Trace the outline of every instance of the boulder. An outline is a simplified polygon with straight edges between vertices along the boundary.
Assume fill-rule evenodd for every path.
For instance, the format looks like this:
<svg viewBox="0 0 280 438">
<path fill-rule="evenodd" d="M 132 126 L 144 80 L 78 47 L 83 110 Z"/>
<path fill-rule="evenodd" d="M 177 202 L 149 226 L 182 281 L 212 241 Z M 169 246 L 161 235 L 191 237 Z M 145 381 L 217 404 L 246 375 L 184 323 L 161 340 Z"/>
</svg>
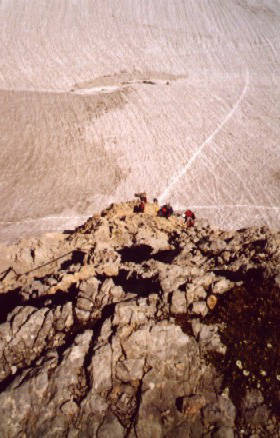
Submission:
<svg viewBox="0 0 280 438">
<path fill-rule="evenodd" d="M 182 314 L 186 313 L 187 309 L 187 306 L 185 293 L 177 290 L 172 294 L 172 298 L 171 311 L 173 314 Z"/>
<path fill-rule="evenodd" d="M 201 315 L 203 318 L 208 312 L 208 308 L 206 304 L 206 302 L 202 301 L 198 302 L 194 302 L 192 306 L 192 313 L 196 314 L 197 315 Z"/>
<path fill-rule="evenodd" d="M 233 429 L 229 427 L 223 427 L 225 426 L 221 427 L 216 431 L 212 434 L 213 438 L 234 438 L 234 429 Z"/>
<path fill-rule="evenodd" d="M 228 280 L 224 278 L 217 281 L 217 282 L 213 284 L 212 289 L 213 294 L 222 294 L 232 289 L 234 285 L 233 283 Z"/>
<path fill-rule="evenodd" d="M 217 401 L 209 404 L 203 409 L 203 419 L 205 425 L 212 425 L 225 426 L 230 428 L 234 427 L 235 420 L 236 416 L 236 409 L 231 400 L 223 396 L 218 396 Z"/>
</svg>

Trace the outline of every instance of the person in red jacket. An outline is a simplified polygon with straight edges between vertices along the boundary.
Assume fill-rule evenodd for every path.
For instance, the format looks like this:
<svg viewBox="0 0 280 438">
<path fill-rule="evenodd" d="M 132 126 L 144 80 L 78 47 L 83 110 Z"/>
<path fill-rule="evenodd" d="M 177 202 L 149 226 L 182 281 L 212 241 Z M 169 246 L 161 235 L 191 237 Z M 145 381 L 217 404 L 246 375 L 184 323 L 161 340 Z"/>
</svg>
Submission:
<svg viewBox="0 0 280 438">
<path fill-rule="evenodd" d="M 145 202 L 147 201 L 142 201 L 140 202 L 139 211 L 140 213 L 144 213 L 145 209 Z"/>
<path fill-rule="evenodd" d="M 186 210 L 184 215 L 185 219 L 185 221 L 188 227 L 194 225 L 195 215 L 192 211 L 188 209 L 189 210 Z"/>
</svg>

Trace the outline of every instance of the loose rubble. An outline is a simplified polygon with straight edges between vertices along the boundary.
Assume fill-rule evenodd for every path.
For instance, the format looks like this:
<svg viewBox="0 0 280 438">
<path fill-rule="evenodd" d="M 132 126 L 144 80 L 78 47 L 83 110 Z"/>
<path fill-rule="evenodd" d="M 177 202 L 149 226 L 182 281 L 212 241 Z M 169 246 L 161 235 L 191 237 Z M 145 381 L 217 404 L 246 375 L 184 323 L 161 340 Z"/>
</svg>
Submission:
<svg viewBox="0 0 280 438">
<path fill-rule="evenodd" d="M 230 231 L 217 230 L 197 221 L 195 227 L 187 228 L 183 220 L 174 216 L 168 219 L 156 217 L 154 205 L 148 203 L 145 214 L 133 214 L 134 202 L 111 206 L 99 215 L 95 215 L 71 234 L 24 241 L 6 249 L 9 265 L 0 275 L 0 403 L 1 409 L 0 436 L 19 437 L 57 437 L 61 438 L 104 437 L 124 438 L 189 437 L 280 436 L 279 345 L 276 328 L 280 322 L 280 233 L 264 227 Z"/>
</svg>

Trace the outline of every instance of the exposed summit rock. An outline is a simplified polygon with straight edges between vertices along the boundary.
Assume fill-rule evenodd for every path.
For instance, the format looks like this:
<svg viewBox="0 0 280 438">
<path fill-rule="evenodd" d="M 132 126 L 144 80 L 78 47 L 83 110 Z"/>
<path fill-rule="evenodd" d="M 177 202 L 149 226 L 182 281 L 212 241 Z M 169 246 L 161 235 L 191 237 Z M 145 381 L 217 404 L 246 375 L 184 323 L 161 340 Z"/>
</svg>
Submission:
<svg viewBox="0 0 280 438">
<path fill-rule="evenodd" d="M 7 248 L 8 267 L 1 274 L 0 294 L 1 308 L 0 341 L 0 435 L 12 437 L 65 437 L 69 438 L 96 437 L 139 438 L 170 437 L 229 437 L 245 435 L 278 436 L 280 432 L 279 389 L 280 376 L 278 334 L 279 312 L 280 234 L 261 227 L 228 232 L 214 229 L 199 222 L 189 229 L 179 217 L 158 218 L 155 213 L 155 206 L 148 204 L 145 214 L 133 214 L 134 202 L 112 206 L 89 220 L 70 235 L 29 240 Z"/>
</svg>

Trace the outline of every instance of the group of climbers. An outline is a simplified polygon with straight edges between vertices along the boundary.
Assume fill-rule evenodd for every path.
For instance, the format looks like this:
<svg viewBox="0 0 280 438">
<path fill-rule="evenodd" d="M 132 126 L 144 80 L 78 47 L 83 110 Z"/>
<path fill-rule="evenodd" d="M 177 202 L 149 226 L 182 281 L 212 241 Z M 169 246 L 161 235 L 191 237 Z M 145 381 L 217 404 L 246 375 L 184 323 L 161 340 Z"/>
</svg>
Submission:
<svg viewBox="0 0 280 438">
<path fill-rule="evenodd" d="M 145 205 L 147 202 L 147 196 L 145 192 L 140 192 L 142 193 L 135 193 L 135 197 L 139 198 L 139 202 L 134 208 L 134 212 L 137 213 L 144 213 L 145 209 Z M 160 217 L 164 217 L 167 219 L 174 214 L 173 207 L 169 204 L 171 203 L 166 203 L 159 208 L 157 212 L 157 216 Z M 195 218 L 195 214 L 189 209 L 187 209 L 184 214 L 183 216 L 185 220 L 186 225 L 189 227 L 194 225 Z M 154 204 L 158 204 L 158 202 L 157 197 L 153 199 Z"/>
</svg>

